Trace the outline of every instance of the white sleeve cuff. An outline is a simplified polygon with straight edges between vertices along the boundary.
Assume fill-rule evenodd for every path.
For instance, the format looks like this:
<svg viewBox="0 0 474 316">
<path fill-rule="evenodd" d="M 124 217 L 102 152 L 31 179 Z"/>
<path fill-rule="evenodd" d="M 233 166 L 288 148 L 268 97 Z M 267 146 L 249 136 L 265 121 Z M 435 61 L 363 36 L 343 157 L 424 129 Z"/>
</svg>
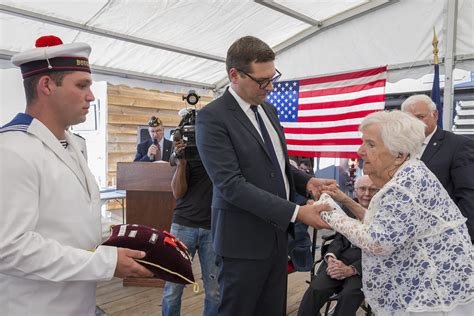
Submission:
<svg viewBox="0 0 474 316">
<path fill-rule="evenodd" d="M 297 205 L 296 205 L 293 215 L 291 219 L 291 223 L 295 223 L 295 221 L 296 221 L 299 210 L 299 207 L 301 206 Z"/>
<path fill-rule="evenodd" d="M 327 264 L 327 258 L 330 256 L 334 258 L 335 259 L 336 259 L 338 258 L 334 255 L 336 254 L 330 253 L 326 253 L 324 257 L 324 260 Z"/>
<path fill-rule="evenodd" d="M 98 247 L 94 253 L 95 255 L 99 255 L 101 258 L 103 269 L 105 269 L 105 273 L 101 279 L 104 280 L 108 280 L 112 279 L 115 273 L 118 258 L 117 247 L 107 246 L 102 246 L 102 245 Z"/>
</svg>

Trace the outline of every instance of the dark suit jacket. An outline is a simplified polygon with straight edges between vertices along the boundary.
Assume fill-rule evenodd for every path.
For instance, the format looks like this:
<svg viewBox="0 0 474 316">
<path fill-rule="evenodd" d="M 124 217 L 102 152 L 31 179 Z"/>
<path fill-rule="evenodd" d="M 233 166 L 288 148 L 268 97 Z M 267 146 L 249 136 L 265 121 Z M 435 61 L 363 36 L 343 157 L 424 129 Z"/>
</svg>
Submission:
<svg viewBox="0 0 474 316">
<path fill-rule="evenodd" d="M 348 239 L 341 234 L 337 232 L 334 240 L 330 244 L 328 248 L 326 253 L 333 253 L 337 259 L 345 263 L 343 264 L 355 266 L 360 275 L 362 275 L 361 255 L 361 251 L 358 247 L 353 247 Z"/>
<path fill-rule="evenodd" d="M 288 254 L 296 271 L 311 271 L 313 264 L 313 259 L 311 251 L 311 240 L 310 236 L 308 232 L 308 225 L 298 221 L 294 225 L 294 235 L 288 233 Z"/>
<path fill-rule="evenodd" d="M 212 229 L 213 243 L 217 254 L 224 257 L 247 259 L 264 259 L 269 257 L 277 238 L 286 242 L 288 229 L 296 204 L 277 196 L 276 178 L 272 166 L 272 161 L 258 132 L 229 91 L 226 91 L 223 96 L 205 106 L 197 115 L 196 138 L 200 156 L 213 184 L 212 217 Z M 304 195 L 310 176 L 290 166 L 284 135 L 274 107 L 269 104 L 263 104 L 263 108 L 277 133 L 282 144 L 286 162 L 285 172 L 290 184 L 290 201 L 295 197 L 295 189 Z"/>
<path fill-rule="evenodd" d="M 467 224 L 471 240 L 474 241 L 474 140 L 438 128 L 433 135 L 424 152 L 421 159 L 427 166 L 437 177 L 449 194 L 450 196 L 460 209 L 462 214 L 468 219 Z"/>
<path fill-rule="evenodd" d="M 148 148 L 152 145 L 152 141 L 153 140 L 149 139 L 137 145 L 137 150 L 136 155 L 134 161 L 150 162 L 150 160 L 147 154 L 148 152 Z M 161 150 L 162 155 L 162 159 L 160 160 L 169 161 L 172 150 L 172 142 L 168 140 L 165 138 L 163 142 L 163 147 Z"/>
</svg>

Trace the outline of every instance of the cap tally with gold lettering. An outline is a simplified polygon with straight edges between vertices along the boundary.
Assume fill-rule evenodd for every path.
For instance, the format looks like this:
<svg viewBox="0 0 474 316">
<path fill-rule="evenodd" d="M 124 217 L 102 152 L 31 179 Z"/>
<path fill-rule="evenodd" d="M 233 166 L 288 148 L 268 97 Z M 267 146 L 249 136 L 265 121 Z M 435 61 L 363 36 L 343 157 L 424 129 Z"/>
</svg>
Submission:
<svg viewBox="0 0 474 316">
<path fill-rule="evenodd" d="M 88 59 L 92 48 L 87 43 L 77 43 L 63 44 L 61 38 L 51 35 L 38 38 L 35 44 L 36 48 L 14 55 L 11 60 L 13 64 L 20 67 L 24 79 L 38 74 L 55 72 L 70 71 L 80 71 L 91 72 Z"/>
</svg>

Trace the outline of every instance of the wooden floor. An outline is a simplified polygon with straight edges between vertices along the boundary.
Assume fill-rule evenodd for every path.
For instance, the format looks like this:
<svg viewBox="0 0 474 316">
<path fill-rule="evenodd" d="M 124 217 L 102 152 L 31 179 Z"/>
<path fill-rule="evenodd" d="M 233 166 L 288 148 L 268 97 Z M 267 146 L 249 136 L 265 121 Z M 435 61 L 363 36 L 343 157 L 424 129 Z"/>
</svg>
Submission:
<svg viewBox="0 0 474 316">
<path fill-rule="evenodd" d="M 104 315 L 122 316 L 149 315 L 161 315 L 161 303 L 163 288 L 131 287 L 122 287 L 122 280 L 114 278 L 113 280 L 106 282 L 100 283 L 97 288 L 97 305 L 103 311 Z M 296 315 L 299 304 L 304 293 L 308 286 L 306 282 L 310 277 L 309 272 L 295 272 L 288 275 L 288 284 L 287 315 Z M 194 293 L 191 286 L 186 287 L 183 294 L 181 315 L 192 316 L 202 315 L 204 298 L 204 293 L 201 280 L 199 293 Z M 196 259 L 192 266 L 195 273 L 195 279 L 200 279 L 200 271 L 199 264 Z"/>
<path fill-rule="evenodd" d="M 161 315 L 161 304 L 163 289 L 159 288 L 135 287 L 123 287 L 121 279 L 114 278 L 111 281 L 99 283 L 97 287 L 97 307 L 102 311 L 102 315 L 119 316 L 136 316 L 141 315 L 145 316 L 156 315 Z M 200 292 L 194 293 L 191 286 L 187 286 L 184 291 L 182 300 L 181 315 L 186 316 L 202 316 L 204 297 L 204 291 L 202 285 L 200 268 L 197 256 L 193 263 L 193 268 L 194 276 L 200 286 Z M 295 272 L 288 275 L 287 315 L 296 316 L 301 299 L 308 286 L 307 282 L 310 277 L 310 272 Z M 112 221 L 116 224 L 121 222 L 121 216 L 115 212 L 112 217 Z M 110 223 L 103 223 L 104 229 L 104 237 L 106 237 Z M 327 234 L 329 231 L 318 232 L 318 245 L 321 243 L 320 236 Z M 360 309 L 357 315 L 363 315 Z"/>
</svg>

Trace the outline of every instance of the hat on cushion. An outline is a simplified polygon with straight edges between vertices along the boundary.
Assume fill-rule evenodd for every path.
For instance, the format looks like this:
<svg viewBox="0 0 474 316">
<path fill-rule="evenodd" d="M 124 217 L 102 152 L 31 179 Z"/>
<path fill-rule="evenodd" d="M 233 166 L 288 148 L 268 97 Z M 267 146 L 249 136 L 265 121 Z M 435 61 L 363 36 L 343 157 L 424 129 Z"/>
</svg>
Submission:
<svg viewBox="0 0 474 316">
<path fill-rule="evenodd" d="M 61 38 L 51 35 L 38 38 L 35 44 L 36 48 L 14 55 L 11 60 L 14 65 L 21 67 L 22 75 L 24 79 L 38 74 L 65 71 L 80 71 L 91 72 L 88 59 L 92 48 L 87 43 L 77 43 L 63 44 Z"/>
<path fill-rule="evenodd" d="M 143 259 L 134 259 L 138 262 L 154 273 L 154 277 L 175 283 L 186 284 L 194 284 L 195 291 L 198 291 L 199 287 L 195 281 L 192 270 L 192 258 L 186 246 L 170 233 L 145 226 L 136 224 L 125 224 L 121 225 L 116 225 L 111 228 L 111 234 L 107 240 L 102 245 L 121 247 L 143 251 L 147 254 Z"/>
</svg>

